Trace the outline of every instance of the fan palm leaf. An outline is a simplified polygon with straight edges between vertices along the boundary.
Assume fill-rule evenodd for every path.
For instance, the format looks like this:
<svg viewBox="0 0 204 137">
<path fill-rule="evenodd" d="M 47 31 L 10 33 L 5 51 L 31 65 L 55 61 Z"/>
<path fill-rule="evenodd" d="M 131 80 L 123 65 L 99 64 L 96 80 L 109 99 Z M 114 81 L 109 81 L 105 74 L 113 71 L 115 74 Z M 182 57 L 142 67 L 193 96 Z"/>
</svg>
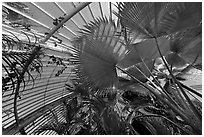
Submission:
<svg viewBox="0 0 204 137">
<path fill-rule="evenodd" d="M 134 44 L 130 45 L 128 49 L 129 49 L 129 51 L 124 58 L 120 61 L 118 65 L 122 67 L 123 68 L 127 68 L 127 67 L 141 63 L 142 63 L 141 57 L 144 61 L 144 62 L 153 60 L 160 56 L 156 47 L 156 44 L 154 40 L 152 39 L 148 39 L 150 40 L 145 40 L 141 42 Z M 165 55 L 169 52 L 170 46 L 170 40 L 164 37 L 160 37 L 158 41 L 159 41 L 159 47 L 160 47 L 163 54 Z"/>
<path fill-rule="evenodd" d="M 171 39 L 175 49 L 175 47 L 181 51 L 186 55 L 183 50 L 187 49 L 189 52 L 189 45 L 194 46 L 197 44 L 193 44 L 193 40 L 200 31 L 201 29 L 201 13 L 202 7 L 201 3 L 190 3 L 186 2 L 182 3 L 173 2 L 169 3 L 151 2 L 144 3 L 140 3 L 135 2 L 135 3 L 128 2 L 126 3 L 120 3 L 118 7 L 120 12 L 115 14 L 119 17 L 121 22 L 122 26 L 126 27 L 134 43 L 135 39 L 147 38 L 159 37 L 169 34 L 173 34 L 173 39 Z M 194 51 L 192 54 L 198 56 Z M 158 38 L 158 43 L 161 40 Z M 161 47 L 158 48 L 162 50 Z M 160 47 L 161 43 L 159 43 Z M 172 48 L 172 43 L 171 46 Z M 152 50 L 147 50 L 150 51 Z"/>
<path fill-rule="evenodd" d="M 139 39 L 149 39 L 138 43 L 133 45 L 139 45 L 143 46 L 142 50 L 139 49 L 142 47 L 138 46 L 135 50 L 130 50 L 131 52 L 119 63 L 124 64 L 131 61 L 133 66 L 139 63 L 137 62 L 141 62 L 141 56 L 145 60 L 152 60 L 160 56 L 154 39 L 150 39 L 152 38 L 157 37 L 158 44 L 163 56 L 167 55 L 167 59 L 170 65 L 177 66 L 184 66 L 187 62 L 191 63 L 196 60 L 198 65 L 201 60 L 201 56 L 202 54 L 198 52 L 201 47 L 201 39 L 199 44 L 195 42 L 199 39 L 195 40 L 194 35 L 200 31 L 201 13 L 201 3 L 166 3 L 154 2 L 140 3 L 135 2 L 135 3 L 128 2 L 126 3 L 121 3 L 118 5 L 119 13 L 115 13 L 119 18 L 122 26 L 126 28 L 129 35 L 132 43 L 133 43 Z M 160 37 L 163 36 L 177 32 L 175 38 L 167 39 L 164 42 L 165 37 Z M 174 45 L 174 48 L 179 49 L 180 54 L 172 53 L 172 45 Z M 131 71 L 139 73 L 136 67 L 131 67 Z M 185 30 L 190 29 L 187 33 L 188 35 L 178 32 Z M 180 25 L 184 22 L 180 20 L 189 20 L 189 22 L 185 22 L 183 26 Z M 192 4 L 192 9 L 188 9 L 190 4 Z M 191 51 L 189 48 L 195 46 Z M 148 78 L 149 74 L 145 73 Z M 150 70 L 152 66 L 148 66 Z M 151 53 L 156 53 L 154 55 Z M 189 14 L 189 17 L 186 16 Z M 193 11 L 195 8 L 195 12 Z M 195 20 L 195 22 L 192 21 Z"/>
<path fill-rule="evenodd" d="M 200 24 L 201 23 L 202 15 L 202 3 L 196 2 L 176 2 L 174 8 L 165 13 L 161 22 L 161 29 L 165 28 L 168 25 L 169 30 L 166 32 L 171 33 L 187 29 L 187 28 L 191 28 L 196 26 Z"/>
<path fill-rule="evenodd" d="M 158 36 L 162 35 L 157 32 L 157 27 L 160 20 L 163 15 L 167 12 L 167 8 L 166 8 L 169 3 L 163 3 L 157 2 L 159 3 L 147 2 L 128 2 L 126 3 L 120 3 L 119 8 L 119 13 L 116 13 L 116 14 L 119 18 L 121 21 L 121 25 L 127 28 L 128 31 L 130 35 L 134 40 L 136 39 L 151 38 L 158 35 Z"/>
<path fill-rule="evenodd" d="M 202 39 L 201 37 L 197 39 L 190 43 L 189 44 L 189 45 L 193 45 L 193 47 L 191 47 L 185 48 L 187 49 L 182 52 L 184 53 L 181 53 L 182 58 L 186 60 L 188 63 L 192 63 L 194 65 L 202 63 Z"/>
<path fill-rule="evenodd" d="M 121 68 L 125 69 L 131 74 L 138 79 L 144 82 L 146 81 L 146 77 L 149 77 L 154 65 L 154 60 L 159 57 L 160 57 L 158 50 L 157 50 L 155 41 L 153 39 L 149 39 L 135 44 L 131 44 L 127 49 L 128 49 L 128 51 L 126 55 L 118 64 Z M 161 50 L 163 55 L 167 55 L 169 53 L 170 47 L 170 40 L 165 37 L 160 37 L 159 40 L 159 46 Z M 142 73 L 140 72 L 141 70 L 142 72 Z"/>
<path fill-rule="evenodd" d="M 170 51 L 171 53 L 167 56 L 167 60 L 170 65 L 177 66 L 182 66 L 182 63 L 184 66 L 186 62 L 187 63 L 194 65 L 199 64 L 202 62 L 202 41 L 201 37 L 202 29 L 201 25 L 198 26 L 191 29 L 188 29 L 184 31 L 182 31 L 173 35 L 172 36 L 170 46 Z"/>
<path fill-rule="evenodd" d="M 122 26 L 126 27 L 133 38 L 133 39 L 144 38 L 149 38 L 158 37 L 189 28 L 196 26 L 201 22 L 202 14 L 201 15 L 202 7 L 201 3 L 183 3 L 173 2 L 169 3 L 165 2 L 144 2 L 146 3 L 140 2 L 126 2 L 119 5 L 119 13 L 116 13 L 117 17 L 118 16 L 121 21 Z"/>
<path fill-rule="evenodd" d="M 114 85 L 117 86 L 118 82 L 115 66 L 124 56 L 126 52 L 126 49 L 123 42 L 123 37 L 119 36 L 115 36 L 118 30 L 115 25 L 113 21 L 109 21 L 105 18 L 101 19 L 99 19 L 94 22 L 92 22 L 85 26 L 85 29 L 82 30 L 80 38 L 78 38 L 72 42 L 75 48 L 74 60 L 78 62 L 80 64 L 76 66 L 78 74 L 78 75 L 89 87 L 96 88 L 100 87 L 102 89 L 114 86 Z"/>
</svg>

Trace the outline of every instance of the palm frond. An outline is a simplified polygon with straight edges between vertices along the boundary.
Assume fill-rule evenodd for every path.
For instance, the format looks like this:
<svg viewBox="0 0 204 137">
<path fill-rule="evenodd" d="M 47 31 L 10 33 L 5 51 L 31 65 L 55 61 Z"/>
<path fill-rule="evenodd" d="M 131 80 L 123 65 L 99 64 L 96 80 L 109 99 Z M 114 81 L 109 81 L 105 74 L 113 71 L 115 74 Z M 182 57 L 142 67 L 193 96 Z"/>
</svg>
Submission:
<svg viewBox="0 0 204 137">
<path fill-rule="evenodd" d="M 122 26 L 126 27 L 128 30 L 130 35 L 134 40 L 136 39 L 147 38 L 151 38 L 155 36 L 160 37 L 158 36 L 166 35 L 165 33 L 160 31 L 159 29 L 160 19 L 161 21 L 163 15 L 169 10 L 167 10 L 168 8 L 167 7 L 172 4 L 161 2 L 125 2 L 119 6 L 119 13 L 116 13 L 116 14 L 119 18 L 121 21 Z"/>
<path fill-rule="evenodd" d="M 119 12 L 120 13 L 115 13 L 119 18 L 121 22 L 122 26 L 126 27 L 128 30 L 131 37 L 132 37 L 134 41 L 135 39 L 148 38 L 158 37 L 189 28 L 193 27 L 197 25 L 201 22 L 202 14 L 201 15 L 202 7 L 201 3 L 183 3 L 173 2 L 169 3 L 165 2 L 144 2 L 146 3 L 140 2 L 126 2 L 119 5 L 121 6 L 118 6 Z"/>
<path fill-rule="evenodd" d="M 170 49 L 171 53 L 167 55 L 167 60 L 170 65 L 178 67 L 179 66 L 183 66 L 187 63 L 194 65 L 196 64 L 200 64 L 202 61 L 201 57 L 202 55 L 202 44 L 201 36 L 202 30 L 201 25 L 199 25 L 193 28 L 183 31 L 181 31 L 172 35 L 172 36 L 170 44 Z"/>
<path fill-rule="evenodd" d="M 141 64 L 142 62 L 141 57 L 144 61 L 144 62 L 148 64 L 148 62 L 152 61 L 160 56 L 156 47 L 156 44 L 154 40 L 152 39 L 148 39 L 150 40 L 145 40 L 141 42 L 134 44 L 130 45 L 128 49 L 129 52 L 126 55 L 117 65 L 123 68 L 127 68 L 134 65 Z M 158 41 L 159 41 L 159 46 L 161 50 L 163 55 L 167 55 L 168 51 L 169 53 L 170 45 L 170 40 L 165 37 L 160 37 Z"/>
<path fill-rule="evenodd" d="M 187 62 L 194 65 L 201 64 L 202 62 L 202 40 L 201 38 L 197 38 L 199 39 L 195 40 L 188 45 L 192 45 L 191 46 L 193 45 L 193 47 L 189 47 L 185 49 L 187 50 L 183 50 L 185 51 L 181 54 L 182 58 L 186 60 L 186 62 Z"/>
<path fill-rule="evenodd" d="M 171 33 L 187 29 L 187 28 L 191 28 L 196 26 L 200 24 L 201 23 L 202 15 L 202 3 L 196 2 L 177 2 L 174 7 L 169 10 L 169 11 L 165 13 L 161 22 L 161 29 L 162 29 L 169 24 L 169 28 L 168 33 Z M 165 24 L 167 25 L 164 25 Z"/>
<path fill-rule="evenodd" d="M 117 14 L 116 12 L 116 14 L 119 18 L 121 22 L 121 25 L 126 27 L 130 32 L 133 35 L 131 36 L 135 35 L 139 38 L 151 38 L 152 36 L 151 31 L 148 25 L 147 27 L 147 24 L 151 22 L 151 15 L 146 13 L 149 13 L 147 12 L 148 10 L 145 11 L 144 9 L 148 9 L 151 8 L 151 5 L 148 5 L 144 3 L 127 3 L 121 4 L 121 2 L 119 6 L 118 4 L 119 9 L 119 13 Z"/>
<path fill-rule="evenodd" d="M 81 35 L 80 38 L 75 39 L 73 42 L 75 49 L 75 53 L 73 57 L 78 64 L 77 69 L 78 75 L 82 80 L 84 82 L 90 87 L 94 89 L 99 87 L 103 89 L 114 86 L 115 85 L 116 87 L 118 83 L 118 79 L 117 79 L 115 66 L 124 56 L 126 51 L 125 46 L 123 42 L 123 37 L 119 36 L 116 36 L 117 30 L 117 29 L 113 21 L 108 21 L 108 20 L 104 18 L 100 19 L 100 17 L 96 22 L 92 22 L 85 26 L 84 25 L 85 29 L 82 29 Z"/>
<path fill-rule="evenodd" d="M 168 57 L 166 58 L 169 65 L 173 67 L 182 67 L 186 65 L 186 61 L 184 59 L 183 60 L 181 56 L 175 53 L 170 53 L 166 56 Z"/>
</svg>

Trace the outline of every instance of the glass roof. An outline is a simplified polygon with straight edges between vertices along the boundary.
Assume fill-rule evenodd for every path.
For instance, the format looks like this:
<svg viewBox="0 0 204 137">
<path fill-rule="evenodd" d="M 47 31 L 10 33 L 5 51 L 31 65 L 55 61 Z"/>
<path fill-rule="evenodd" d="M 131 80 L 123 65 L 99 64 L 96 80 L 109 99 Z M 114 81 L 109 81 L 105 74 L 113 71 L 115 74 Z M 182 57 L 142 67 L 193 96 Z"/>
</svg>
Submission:
<svg viewBox="0 0 204 137">
<path fill-rule="evenodd" d="M 31 22 L 32 26 L 31 28 L 43 34 L 48 33 L 55 25 L 53 24 L 53 20 L 60 17 L 64 17 L 65 14 L 67 14 L 80 4 L 80 2 L 27 2 L 23 3 L 27 6 L 27 9 L 29 13 L 29 15 L 25 13 L 20 12 L 19 10 L 13 7 L 12 7 L 5 3 L 2 5 L 20 14 L 25 17 L 28 17 L 30 22 Z M 83 28 L 83 25 L 88 23 L 88 22 L 92 21 L 97 18 L 102 16 L 104 17 L 111 18 L 116 20 L 117 19 L 115 15 L 111 12 L 110 14 L 110 7 L 112 8 L 111 9 L 117 11 L 117 8 L 115 8 L 114 3 L 102 2 L 94 2 L 84 8 L 78 13 L 73 16 L 70 20 L 65 23 L 63 28 L 59 29 L 55 35 L 61 39 L 62 39 L 64 44 L 69 45 L 71 45 L 70 40 L 78 34 L 79 28 Z"/>
</svg>

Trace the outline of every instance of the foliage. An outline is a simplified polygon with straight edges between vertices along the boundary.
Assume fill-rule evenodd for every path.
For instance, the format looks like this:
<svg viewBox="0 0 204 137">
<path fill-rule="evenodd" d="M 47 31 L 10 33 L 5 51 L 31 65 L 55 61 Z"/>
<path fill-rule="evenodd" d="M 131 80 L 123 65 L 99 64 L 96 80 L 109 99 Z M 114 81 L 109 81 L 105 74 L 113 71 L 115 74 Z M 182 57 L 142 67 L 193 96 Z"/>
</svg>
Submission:
<svg viewBox="0 0 204 137">
<path fill-rule="evenodd" d="M 57 66 L 61 66 L 63 67 L 59 70 L 57 72 L 55 75 L 57 77 L 61 75 L 65 70 L 67 67 L 65 63 L 64 63 L 62 58 L 58 57 L 56 57 L 53 55 L 50 56 L 48 55 L 50 59 L 50 61 L 48 61 L 48 64 L 55 64 Z"/>
<path fill-rule="evenodd" d="M 165 135 L 188 134 L 202 134 L 202 118 L 202 103 L 195 98 L 195 101 L 190 100 L 186 92 L 193 92 L 190 90 L 185 90 L 179 80 L 183 80 L 175 72 L 179 68 L 187 66 L 197 66 L 202 65 L 201 55 L 202 41 L 201 37 L 202 33 L 201 28 L 201 12 L 202 8 L 201 3 L 178 3 L 174 2 L 168 3 L 145 2 L 145 3 L 130 2 L 128 3 L 118 3 L 117 7 L 119 12 L 114 14 L 118 15 L 119 22 L 116 26 L 114 20 L 109 20 L 105 17 L 96 19 L 85 25 L 80 31 L 80 35 L 73 39 L 73 47 L 69 47 L 72 53 L 70 60 L 75 67 L 74 71 L 77 75 L 75 87 L 70 86 L 66 84 L 67 91 L 77 94 L 72 99 L 63 101 L 63 109 L 61 110 L 65 121 L 60 121 L 54 110 L 50 110 L 51 118 L 47 124 L 40 127 L 35 133 L 39 133 L 48 130 L 52 130 L 59 134 L 95 134 L 109 135 L 156 134 Z M 42 65 L 39 60 L 40 54 L 32 55 L 33 52 L 22 52 L 22 48 L 26 45 L 20 41 L 16 41 L 11 36 L 3 35 L 3 67 L 8 76 L 3 78 L 3 89 L 8 90 L 7 84 L 11 82 L 14 89 L 16 82 L 25 82 L 21 73 L 25 63 L 29 62 L 28 57 L 34 56 L 34 60 L 25 71 L 31 77 L 30 71 L 35 69 L 37 65 Z M 64 66 L 56 75 L 57 77 L 66 69 L 61 59 L 51 55 L 51 63 Z M 157 60 L 161 59 L 162 69 L 158 67 Z M 16 47 L 20 52 L 14 51 L 12 47 Z M 181 73 L 186 71 L 184 67 Z"/>
<path fill-rule="evenodd" d="M 74 45 L 75 48 L 73 49 L 75 53 L 73 56 L 75 62 L 79 63 L 79 64 L 76 68 L 79 76 L 81 80 L 86 81 L 87 81 L 87 86 L 89 86 L 93 88 L 98 88 L 100 87 L 101 89 L 106 88 L 112 86 L 117 86 L 118 79 L 117 81 L 117 79 L 115 66 L 119 60 L 120 61 L 123 57 L 125 52 L 124 44 L 122 42 L 122 38 L 120 37 L 115 37 L 116 32 L 117 34 L 117 29 L 113 21 L 109 21 L 105 18 L 103 19 L 99 19 L 95 21 L 97 22 L 92 22 L 86 26 L 85 25 L 85 29 L 82 30 L 82 33 L 80 37 L 73 41 Z"/>
<path fill-rule="evenodd" d="M 61 135 L 73 135 L 75 134 L 86 135 L 90 134 L 95 135 L 117 135 L 146 134 L 144 135 L 151 134 L 170 135 L 175 134 L 191 134 L 188 128 L 182 120 L 178 119 L 177 117 L 168 106 L 163 103 L 150 94 L 143 88 L 137 84 L 127 86 L 132 88 L 123 88 L 123 91 L 117 91 L 114 97 L 110 96 L 111 92 L 107 92 L 103 93 L 99 92 L 94 94 L 89 94 L 93 92 L 91 92 L 83 85 L 76 86 L 73 91 L 77 95 L 70 100 L 64 100 L 62 105 L 64 106 L 61 112 L 52 110 L 50 112 L 51 118 L 45 126 L 40 126 L 34 133 L 37 134 L 44 132 L 48 130 L 52 130 Z M 58 117 L 60 112 L 67 122 L 58 121 Z M 123 92 L 122 96 L 121 97 L 120 92 Z M 182 129 L 184 125 L 186 128 Z"/>
<path fill-rule="evenodd" d="M 31 43 L 29 39 L 27 41 L 23 41 L 19 39 L 18 39 L 16 35 L 11 33 L 11 35 L 9 34 L 3 34 L 2 37 L 2 62 L 3 72 L 5 72 L 5 73 L 2 78 L 2 83 L 3 95 L 8 89 L 12 89 L 13 92 L 13 94 L 16 87 L 16 84 L 19 83 L 23 82 L 23 90 L 25 87 L 26 82 L 32 81 L 34 85 L 34 79 L 31 73 L 33 71 L 37 71 L 35 72 L 40 73 L 42 70 L 42 66 L 41 59 L 43 56 L 43 50 L 40 51 L 34 58 L 35 58 L 33 62 L 32 61 L 28 69 L 24 71 L 26 72 L 28 77 L 26 79 L 25 75 L 23 78 L 21 75 L 22 72 L 25 67 L 25 64 L 29 61 L 28 59 L 32 52 L 33 47 L 34 49 L 35 43 Z M 27 36 L 26 36 L 26 37 L 30 38 Z"/>
</svg>

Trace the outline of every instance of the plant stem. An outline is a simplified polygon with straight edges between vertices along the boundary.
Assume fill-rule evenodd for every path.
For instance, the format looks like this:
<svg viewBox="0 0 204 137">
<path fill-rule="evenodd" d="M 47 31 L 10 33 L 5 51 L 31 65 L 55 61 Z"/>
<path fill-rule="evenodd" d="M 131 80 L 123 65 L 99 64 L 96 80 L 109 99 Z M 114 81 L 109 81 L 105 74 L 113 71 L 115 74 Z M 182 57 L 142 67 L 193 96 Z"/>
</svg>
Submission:
<svg viewBox="0 0 204 137">
<path fill-rule="evenodd" d="M 159 99 L 163 102 L 165 103 L 173 110 L 183 118 L 181 119 L 187 120 L 185 121 L 189 121 L 188 117 L 186 117 L 186 115 L 176 107 L 164 98 L 159 94 L 154 91 L 155 90 L 157 89 L 153 89 L 149 86 L 144 83 L 143 83 L 133 76 L 119 67 L 117 65 L 116 68 L 117 68 L 122 71 L 122 72 L 126 74 L 135 80 L 140 84 L 147 89 L 152 93 Z M 189 122 L 190 125 L 193 123 Z"/>
<path fill-rule="evenodd" d="M 202 98 L 202 94 L 190 87 L 186 85 L 181 82 L 179 82 L 183 88 L 184 88 L 193 93 Z"/>
<path fill-rule="evenodd" d="M 183 89 L 181 85 L 177 80 L 168 66 L 168 65 L 162 54 L 158 44 L 158 41 L 156 37 L 154 37 L 155 39 L 156 45 L 158 50 L 163 62 L 164 62 L 165 65 L 171 76 L 173 80 L 178 86 L 184 96 L 190 105 L 190 106 L 192 109 L 194 113 L 200 121 L 201 119 L 202 121 L 202 116 L 201 115 L 196 108 L 186 93 Z"/>
<path fill-rule="evenodd" d="M 190 109 L 186 102 L 182 96 L 181 92 L 179 91 L 178 86 L 174 83 L 176 82 L 172 82 L 170 79 L 169 82 L 169 87 L 172 88 L 170 89 L 174 91 L 172 91 L 170 92 L 175 95 L 173 96 L 177 99 L 175 99 L 178 103 L 179 101 L 179 103 L 185 110 L 189 110 Z M 173 90 L 173 88 L 174 86 L 175 90 Z"/>
<path fill-rule="evenodd" d="M 151 71 L 150 71 L 148 67 L 144 61 L 142 57 L 140 57 L 140 58 L 147 69 L 150 74 L 159 86 L 162 90 L 167 96 L 170 102 L 171 100 L 172 104 L 173 102 L 175 106 L 176 105 L 179 109 L 179 106 L 172 98 L 167 92 L 161 85 L 158 81 L 153 75 Z"/>
<path fill-rule="evenodd" d="M 140 58 L 142 62 L 152 77 L 155 81 L 158 86 L 159 84 L 159 86 L 165 94 L 166 94 L 170 101 L 173 101 L 171 102 L 175 104 L 173 105 L 176 105 L 178 108 L 178 105 L 171 97 L 167 92 L 160 84 L 156 78 L 155 78 L 150 70 L 146 64 L 143 59 L 137 51 L 138 51 L 135 45 L 134 47 L 135 51 L 136 51 Z M 142 73 L 142 75 L 146 77 L 144 74 L 144 73 L 141 72 L 137 67 L 136 67 L 140 73 Z M 152 83 L 148 78 L 147 79 Z"/>
</svg>

